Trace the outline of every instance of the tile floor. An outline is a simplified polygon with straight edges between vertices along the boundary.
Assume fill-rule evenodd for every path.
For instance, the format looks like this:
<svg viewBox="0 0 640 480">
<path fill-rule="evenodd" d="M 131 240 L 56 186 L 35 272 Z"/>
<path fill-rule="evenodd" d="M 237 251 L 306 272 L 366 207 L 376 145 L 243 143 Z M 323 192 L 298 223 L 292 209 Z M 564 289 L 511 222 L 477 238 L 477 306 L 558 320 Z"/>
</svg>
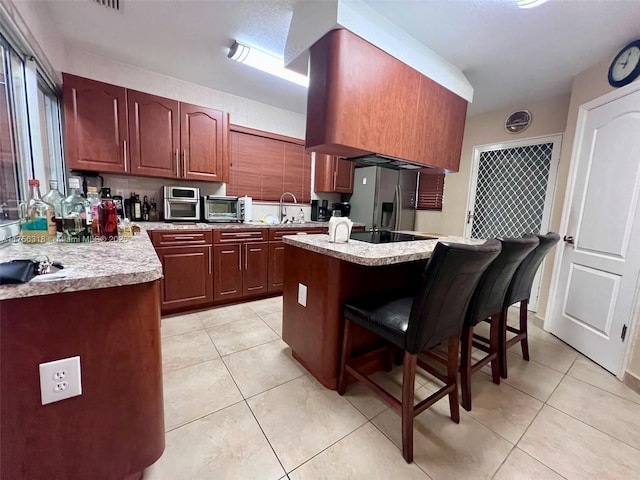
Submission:
<svg viewBox="0 0 640 480">
<path fill-rule="evenodd" d="M 459 426 L 450 421 L 446 397 L 415 419 L 415 462 L 409 466 L 402 459 L 400 417 L 360 384 L 352 385 L 344 397 L 319 385 L 291 356 L 289 348 L 281 339 L 282 304 L 281 297 L 163 318 L 162 335 L 166 429 L 166 450 L 162 457 L 144 473 L 145 480 L 252 479 L 472 479 L 510 480 L 515 479 L 637 479 L 640 471 L 640 397 L 598 366 L 531 322 L 530 331 L 531 362 L 524 362 L 514 348 L 509 355 L 509 378 L 499 386 L 492 384 L 487 369 L 473 378 L 473 411 L 462 411 Z M 393 372 L 376 374 L 377 380 L 399 395 L 401 372 L 397 367 Z M 417 376 L 416 398 L 425 398 L 437 385 L 428 376 Z"/>
</svg>

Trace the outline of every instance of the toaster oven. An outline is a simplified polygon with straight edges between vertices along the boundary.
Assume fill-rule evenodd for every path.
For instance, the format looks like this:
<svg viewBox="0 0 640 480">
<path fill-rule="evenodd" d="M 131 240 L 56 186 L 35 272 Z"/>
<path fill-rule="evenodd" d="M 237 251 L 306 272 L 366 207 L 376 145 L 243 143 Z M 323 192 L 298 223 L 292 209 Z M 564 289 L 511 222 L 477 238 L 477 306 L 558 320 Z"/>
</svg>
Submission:
<svg viewBox="0 0 640 480">
<path fill-rule="evenodd" d="M 163 190 L 164 202 L 164 219 L 174 221 L 200 221 L 201 201 L 199 188 L 192 187 L 170 186 L 164 186 Z"/>
<path fill-rule="evenodd" d="M 210 195 L 202 197 L 202 220 L 208 222 L 244 222 L 244 205 L 241 198 L 230 196 L 218 196 Z"/>
</svg>

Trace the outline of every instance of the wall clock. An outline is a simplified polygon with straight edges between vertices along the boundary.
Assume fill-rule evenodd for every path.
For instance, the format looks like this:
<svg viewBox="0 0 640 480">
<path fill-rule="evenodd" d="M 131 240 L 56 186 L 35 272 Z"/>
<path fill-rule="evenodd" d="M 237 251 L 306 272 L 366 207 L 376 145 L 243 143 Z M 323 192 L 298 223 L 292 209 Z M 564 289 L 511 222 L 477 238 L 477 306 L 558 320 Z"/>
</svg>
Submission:
<svg viewBox="0 0 640 480">
<path fill-rule="evenodd" d="M 617 55 L 611 63 L 608 74 L 608 80 L 611 86 L 616 87 L 621 87 L 630 83 L 640 75 L 640 39 L 625 46 Z"/>
<path fill-rule="evenodd" d="M 510 114 L 505 121 L 505 130 L 509 133 L 519 133 L 523 131 L 530 125 L 532 120 L 531 113 L 527 110 L 520 110 Z"/>
</svg>

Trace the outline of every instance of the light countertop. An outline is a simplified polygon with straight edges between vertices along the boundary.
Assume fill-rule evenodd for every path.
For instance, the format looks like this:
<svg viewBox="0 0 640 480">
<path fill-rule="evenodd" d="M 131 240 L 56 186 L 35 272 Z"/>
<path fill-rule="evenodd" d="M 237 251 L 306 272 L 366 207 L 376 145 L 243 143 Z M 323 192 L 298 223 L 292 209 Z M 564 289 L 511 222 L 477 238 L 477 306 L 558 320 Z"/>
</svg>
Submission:
<svg viewBox="0 0 640 480">
<path fill-rule="evenodd" d="M 162 277 L 162 266 L 156 254 L 148 235 L 144 231 L 130 239 L 113 242 L 93 242 L 84 244 L 52 243 L 30 245 L 17 242 L 0 248 L 0 263 L 17 259 L 32 259 L 46 255 L 52 261 L 61 263 L 65 268 L 59 272 L 68 276 L 41 282 L 47 275 L 39 276 L 26 284 L 4 285 L 0 286 L 0 301 L 9 299 L 121 286 L 150 282 Z"/>
<path fill-rule="evenodd" d="M 315 234 L 317 235 L 293 236 L 283 237 L 283 243 L 350 262 L 367 266 L 380 266 L 422 260 L 430 257 L 438 241 L 455 243 L 472 244 L 482 244 L 485 240 L 469 239 L 452 236 L 444 236 L 439 239 L 376 244 L 359 241 L 350 239 L 348 243 L 329 243 L 329 236 L 325 234 Z"/>
</svg>

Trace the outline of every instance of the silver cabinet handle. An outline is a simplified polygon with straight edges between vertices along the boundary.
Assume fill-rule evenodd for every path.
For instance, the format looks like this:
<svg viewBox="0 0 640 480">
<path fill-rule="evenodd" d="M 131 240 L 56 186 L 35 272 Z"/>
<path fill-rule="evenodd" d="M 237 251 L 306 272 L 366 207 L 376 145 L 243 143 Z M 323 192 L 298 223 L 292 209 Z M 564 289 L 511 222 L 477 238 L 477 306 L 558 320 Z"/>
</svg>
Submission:
<svg viewBox="0 0 640 480">
<path fill-rule="evenodd" d="M 334 192 L 336 190 L 337 180 L 337 166 L 336 164 L 336 169 L 334 170 L 333 179 L 333 188 Z"/>
<path fill-rule="evenodd" d="M 177 177 L 180 177 L 179 157 L 179 150 L 177 147 L 175 151 L 176 167 L 176 173 Z"/>
<path fill-rule="evenodd" d="M 209 275 L 213 274 L 212 273 L 212 255 L 211 246 L 208 247 L 209 259 Z"/>
<path fill-rule="evenodd" d="M 242 265 L 241 263 L 242 255 L 242 247 L 240 244 L 238 247 L 238 253 L 239 265 L 238 263 L 239 271 L 243 270 L 242 269 Z"/>
<path fill-rule="evenodd" d="M 245 270 L 249 269 L 248 268 L 248 244 L 245 244 Z"/>
<path fill-rule="evenodd" d="M 174 237 L 173 238 L 177 240 L 193 240 L 197 238 L 193 236 L 183 235 L 174 235 Z"/>
<path fill-rule="evenodd" d="M 124 171 L 127 172 L 127 142 L 125 139 L 123 142 L 123 146 L 124 164 Z"/>
<path fill-rule="evenodd" d="M 186 157 L 186 149 L 183 149 L 183 178 L 186 178 L 187 174 Z"/>
</svg>

